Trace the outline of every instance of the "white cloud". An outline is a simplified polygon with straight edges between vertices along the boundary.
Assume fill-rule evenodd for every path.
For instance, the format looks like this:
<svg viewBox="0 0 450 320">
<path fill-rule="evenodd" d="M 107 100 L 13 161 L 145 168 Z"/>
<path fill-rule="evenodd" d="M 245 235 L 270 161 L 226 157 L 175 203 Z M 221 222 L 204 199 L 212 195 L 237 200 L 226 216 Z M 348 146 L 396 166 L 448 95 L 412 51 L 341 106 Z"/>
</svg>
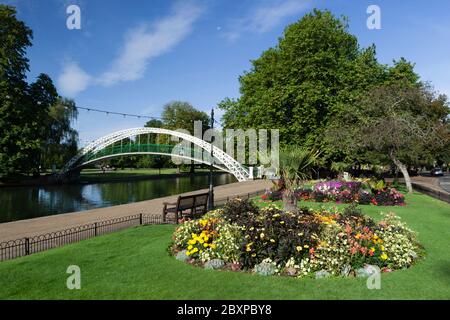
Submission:
<svg viewBox="0 0 450 320">
<path fill-rule="evenodd" d="M 62 73 L 58 79 L 58 85 L 63 95 L 71 97 L 75 96 L 78 93 L 85 90 L 91 82 L 91 77 L 75 63 L 71 62 L 67 64 L 63 67 Z"/>
<path fill-rule="evenodd" d="M 286 1 L 277 1 L 274 3 L 267 4 L 267 2 L 255 8 L 244 17 L 233 21 L 224 35 L 227 39 L 233 41 L 240 37 L 242 33 L 247 32 L 257 33 L 261 34 L 271 30 L 282 23 L 287 17 L 294 16 L 305 10 L 309 5 L 309 0 L 288 0 Z"/>
<path fill-rule="evenodd" d="M 147 25 L 142 25 L 128 33 L 120 53 L 113 63 L 111 69 L 102 74 L 98 80 L 102 85 L 111 85 L 123 81 L 130 81 L 140 79 L 144 74 L 149 62 L 153 59 L 165 53 L 174 47 L 192 31 L 193 24 L 197 19 L 201 12 L 200 8 L 191 4 L 186 4 L 178 3 L 175 6 L 171 15 L 157 22 L 150 29 Z"/>
<path fill-rule="evenodd" d="M 194 22 L 198 19 L 203 11 L 201 7 L 190 2 L 183 2 L 179 1 L 173 7 L 170 15 L 158 21 L 151 25 L 143 24 L 135 28 L 128 32 L 117 56 L 113 61 L 109 69 L 96 77 L 90 76 L 75 64 L 70 64 L 65 66 L 62 74 L 59 79 L 59 86 L 64 93 L 72 96 L 79 92 L 84 90 L 88 85 L 93 84 L 105 86 L 110 86 L 125 81 L 133 81 L 142 78 L 151 60 L 169 51 L 185 38 L 192 30 Z"/>
</svg>

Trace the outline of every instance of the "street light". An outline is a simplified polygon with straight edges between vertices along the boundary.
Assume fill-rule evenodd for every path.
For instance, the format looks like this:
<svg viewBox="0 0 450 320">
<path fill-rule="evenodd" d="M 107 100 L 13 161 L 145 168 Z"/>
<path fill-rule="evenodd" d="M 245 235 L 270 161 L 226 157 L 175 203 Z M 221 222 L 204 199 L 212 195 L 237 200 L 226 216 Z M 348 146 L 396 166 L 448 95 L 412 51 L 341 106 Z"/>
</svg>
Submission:
<svg viewBox="0 0 450 320">
<path fill-rule="evenodd" d="M 214 160 L 213 155 L 213 149 L 214 135 L 213 131 L 214 125 L 214 109 L 212 109 L 211 112 L 211 137 L 210 160 L 210 164 L 209 185 L 209 194 L 208 211 L 210 211 L 214 209 L 214 200 L 213 171 L 213 164 Z"/>
</svg>

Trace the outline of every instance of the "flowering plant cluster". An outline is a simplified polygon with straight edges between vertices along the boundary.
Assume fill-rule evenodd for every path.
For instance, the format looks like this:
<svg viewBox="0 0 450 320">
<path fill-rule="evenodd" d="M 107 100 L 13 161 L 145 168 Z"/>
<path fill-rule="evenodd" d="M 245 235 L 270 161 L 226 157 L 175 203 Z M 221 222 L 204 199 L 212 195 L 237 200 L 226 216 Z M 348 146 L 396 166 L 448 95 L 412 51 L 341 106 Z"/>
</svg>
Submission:
<svg viewBox="0 0 450 320">
<path fill-rule="evenodd" d="M 220 259 L 236 263 L 239 259 L 239 255 L 241 228 L 235 224 L 231 224 L 222 218 L 219 210 L 208 212 L 202 219 L 186 221 L 177 228 L 173 236 L 173 242 L 172 249 L 174 253 L 184 251 L 187 256 L 192 259 L 198 259 L 204 262 L 214 259 Z"/>
<path fill-rule="evenodd" d="M 370 180 L 364 180 L 360 181 L 321 181 L 317 183 L 311 188 L 305 188 L 294 190 L 298 200 L 320 202 L 352 203 L 354 202 L 365 205 L 388 206 L 405 205 L 404 196 L 397 189 L 386 186 L 382 180 L 379 182 L 374 182 Z M 276 201 L 282 198 L 281 190 L 268 190 L 261 198 L 268 201 Z"/>
<path fill-rule="evenodd" d="M 343 276 L 356 275 L 368 265 L 375 266 L 386 272 L 401 268 L 408 268 L 418 259 L 422 250 L 414 233 L 393 213 L 383 215 L 383 219 L 377 223 L 369 217 L 363 215 L 357 205 L 351 205 L 341 212 L 336 209 L 317 209 L 301 208 L 298 213 L 284 212 L 274 205 L 258 209 L 252 202 L 235 199 L 226 204 L 223 208 L 210 212 L 201 219 L 186 222 L 175 230 L 172 249 L 173 253 L 185 252 L 189 261 L 205 265 L 212 260 L 215 264 L 235 270 L 251 271 L 264 275 L 278 274 L 298 277 L 314 275 L 317 277 L 326 275 Z M 217 259 L 224 261 L 218 264 Z"/>
</svg>

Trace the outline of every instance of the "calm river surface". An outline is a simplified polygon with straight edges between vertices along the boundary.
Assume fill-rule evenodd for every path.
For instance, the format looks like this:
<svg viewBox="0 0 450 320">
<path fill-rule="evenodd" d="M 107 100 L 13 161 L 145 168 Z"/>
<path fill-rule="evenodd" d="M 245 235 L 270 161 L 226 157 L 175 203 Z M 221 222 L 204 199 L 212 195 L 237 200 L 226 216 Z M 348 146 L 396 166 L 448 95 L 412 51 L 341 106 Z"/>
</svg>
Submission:
<svg viewBox="0 0 450 320">
<path fill-rule="evenodd" d="M 74 185 L 31 187 L 12 187 L 0 188 L 0 223 L 51 215 L 91 209 L 129 203 L 157 198 L 202 189 L 208 187 L 208 175 L 198 176 L 154 179 L 135 181 L 113 182 L 84 185 Z M 214 175 L 214 186 L 235 182 L 235 178 L 229 174 Z"/>
</svg>

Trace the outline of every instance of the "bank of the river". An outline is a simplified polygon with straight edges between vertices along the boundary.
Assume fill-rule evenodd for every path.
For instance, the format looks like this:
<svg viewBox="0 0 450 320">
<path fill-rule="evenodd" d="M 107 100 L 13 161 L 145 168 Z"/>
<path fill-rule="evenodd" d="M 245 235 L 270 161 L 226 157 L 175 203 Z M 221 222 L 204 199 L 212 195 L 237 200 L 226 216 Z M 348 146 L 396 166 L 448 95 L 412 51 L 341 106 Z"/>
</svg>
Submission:
<svg viewBox="0 0 450 320">
<path fill-rule="evenodd" d="M 129 180 L 125 177 L 121 180 L 85 183 L 56 185 L 10 187 L 0 188 L 0 223 L 79 211 L 125 204 L 179 194 L 209 187 L 209 177 L 203 173 L 194 175 L 180 176 L 166 175 L 144 179 L 138 178 Z M 230 174 L 217 174 L 212 177 L 215 186 L 236 182 L 236 178 Z"/>
<path fill-rule="evenodd" d="M 68 213 L 5 223 L 0 223 L 0 242 L 15 239 L 32 236 L 64 229 L 80 225 L 92 223 L 97 221 L 111 219 L 141 213 L 146 213 L 161 214 L 162 208 L 164 202 L 172 202 L 176 200 L 179 195 L 174 195 L 166 197 L 120 205 L 77 212 Z M 264 180 L 256 180 L 243 182 L 227 184 L 215 187 L 215 198 L 218 199 L 259 191 L 271 186 L 272 182 Z M 195 190 L 195 192 L 206 192 L 207 189 Z M 193 193 L 193 191 L 185 194 Z"/>
<path fill-rule="evenodd" d="M 209 174 L 209 169 L 204 168 L 196 169 L 195 173 L 187 172 L 179 172 L 177 168 L 147 169 L 134 169 L 129 168 L 106 171 L 104 172 L 98 169 L 85 169 L 81 171 L 79 180 L 70 182 L 70 184 L 85 184 L 120 181 L 133 181 L 151 179 L 170 178 L 183 177 L 195 175 L 204 175 Z M 51 177 L 50 173 L 46 173 L 37 178 L 30 176 L 24 176 L 11 177 L 7 179 L 0 179 L 0 188 L 15 187 L 38 186 L 45 186 L 58 185 Z M 214 170 L 214 174 L 223 174 L 226 172 Z"/>
<path fill-rule="evenodd" d="M 80 175 L 80 180 L 76 183 L 85 184 L 122 181 L 135 181 L 153 179 L 172 178 L 196 176 L 204 176 L 209 174 L 209 169 L 199 169 L 195 170 L 195 173 L 185 172 L 177 172 L 176 168 L 165 168 L 160 171 L 157 169 L 127 169 L 103 172 L 100 170 L 83 170 Z M 214 176 L 215 175 L 227 174 L 227 172 L 221 171 L 213 171 Z"/>
</svg>

